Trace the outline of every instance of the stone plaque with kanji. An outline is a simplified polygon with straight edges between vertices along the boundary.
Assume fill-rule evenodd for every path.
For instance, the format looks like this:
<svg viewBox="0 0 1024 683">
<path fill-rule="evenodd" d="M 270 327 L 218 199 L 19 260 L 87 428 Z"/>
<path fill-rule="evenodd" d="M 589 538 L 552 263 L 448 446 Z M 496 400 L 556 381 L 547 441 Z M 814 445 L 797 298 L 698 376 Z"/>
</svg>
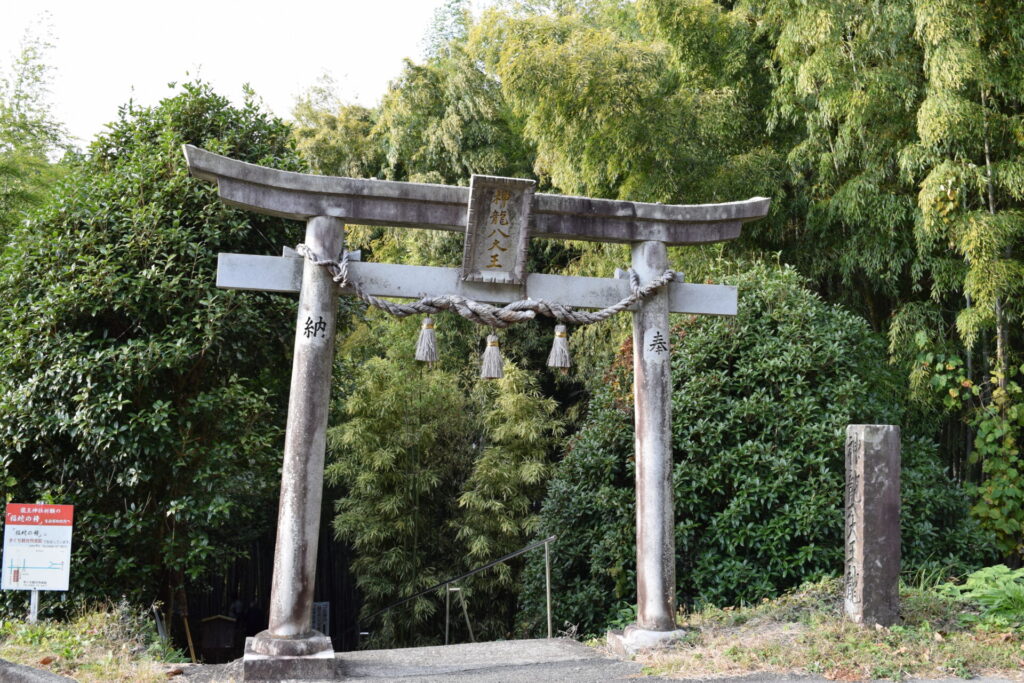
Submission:
<svg viewBox="0 0 1024 683">
<path fill-rule="evenodd" d="M 528 224 L 535 185 L 534 181 L 530 180 L 473 175 L 471 181 L 462 273 L 462 280 L 469 281 L 521 284 L 525 281 L 527 248 L 529 239 Z"/>
</svg>

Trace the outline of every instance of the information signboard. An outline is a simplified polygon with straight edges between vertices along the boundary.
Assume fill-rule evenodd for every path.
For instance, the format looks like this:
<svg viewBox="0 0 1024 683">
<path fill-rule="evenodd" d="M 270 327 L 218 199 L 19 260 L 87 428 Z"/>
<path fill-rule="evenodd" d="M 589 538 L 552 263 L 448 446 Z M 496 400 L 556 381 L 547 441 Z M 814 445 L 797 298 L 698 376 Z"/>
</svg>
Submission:
<svg viewBox="0 0 1024 683">
<path fill-rule="evenodd" d="M 0 587 L 5 590 L 36 590 L 67 591 L 69 583 L 73 514 L 74 506 L 18 503 L 10 503 L 6 505 L 2 566 L 2 579 Z"/>
</svg>

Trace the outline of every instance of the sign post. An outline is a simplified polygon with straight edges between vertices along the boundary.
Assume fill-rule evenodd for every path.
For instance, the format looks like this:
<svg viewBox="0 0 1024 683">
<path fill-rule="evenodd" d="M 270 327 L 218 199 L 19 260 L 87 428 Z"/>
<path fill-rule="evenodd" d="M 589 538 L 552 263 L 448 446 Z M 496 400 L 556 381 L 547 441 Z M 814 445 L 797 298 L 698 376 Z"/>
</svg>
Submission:
<svg viewBox="0 0 1024 683">
<path fill-rule="evenodd" d="M 28 621 L 33 624 L 38 616 L 39 590 L 67 591 L 69 585 L 73 516 L 74 506 L 40 504 L 10 503 L 6 505 L 1 586 L 3 590 L 31 590 Z"/>
</svg>

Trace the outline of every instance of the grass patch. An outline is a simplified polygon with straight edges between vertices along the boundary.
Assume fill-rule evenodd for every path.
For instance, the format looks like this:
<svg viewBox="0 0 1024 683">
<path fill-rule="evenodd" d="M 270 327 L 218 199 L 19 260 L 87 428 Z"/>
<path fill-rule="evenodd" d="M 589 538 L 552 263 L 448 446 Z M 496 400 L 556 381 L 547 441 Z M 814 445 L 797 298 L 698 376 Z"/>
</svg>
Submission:
<svg viewBox="0 0 1024 683">
<path fill-rule="evenodd" d="M 32 625 L 19 620 L 0 621 L 0 658 L 13 662 L 69 676 L 81 682 L 105 683 L 114 681 L 151 682 L 167 680 L 168 663 L 186 661 L 182 654 L 160 641 L 149 615 L 123 602 L 116 605 L 105 605 L 84 610 L 67 621 L 40 621 Z"/>
<path fill-rule="evenodd" d="M 757 672 L 792 672 L 820 675 L 833 680 L 892 679 L 956 676 L 966 678 L 984 674 L 1024 681 L 1024 624 L 1004 619 L 989 619 L 979 603 L 936 588 L 904 585 L 901 589 L 901 623 L 888 628 L 866 628 L 852 623 L 843 616 L 842 581 L 828 578 L 774 600 L 748 607 L 709 608 L 680 615 L 679 624 L 694 634 L 673 649 L 636 655 L 646 674 L 673 677 L 725 676 Z"/>
</svg>

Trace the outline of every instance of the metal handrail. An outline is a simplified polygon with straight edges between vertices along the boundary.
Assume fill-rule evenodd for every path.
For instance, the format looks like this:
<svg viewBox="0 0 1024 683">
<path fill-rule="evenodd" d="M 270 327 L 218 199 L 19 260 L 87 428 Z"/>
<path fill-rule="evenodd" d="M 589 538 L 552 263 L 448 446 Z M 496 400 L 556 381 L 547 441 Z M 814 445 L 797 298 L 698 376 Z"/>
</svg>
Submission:
<svg viewBox="0 0 1024 683">
<path fill-rule="evenodd" d="M 520 549 L 457 576 L 438 583 L 411 596 L 404 598 L 369 615 L 364 621 L 368 622 L 379 615 L 414 599 L 444 587 L 507 561 L 541 546 L 545 546 L 546 591 L 548 638 L 552 638 L 550 575 L 550 559 L 548 551 L 548 544 L 557 540 L 557 535 L 552 535 L 545 539 L 534 542 Z M 358 628 L 358 622 L 354 627 L 350 627 L 344 633 L 350 632 L 354 628 Z"/>
</svg>

